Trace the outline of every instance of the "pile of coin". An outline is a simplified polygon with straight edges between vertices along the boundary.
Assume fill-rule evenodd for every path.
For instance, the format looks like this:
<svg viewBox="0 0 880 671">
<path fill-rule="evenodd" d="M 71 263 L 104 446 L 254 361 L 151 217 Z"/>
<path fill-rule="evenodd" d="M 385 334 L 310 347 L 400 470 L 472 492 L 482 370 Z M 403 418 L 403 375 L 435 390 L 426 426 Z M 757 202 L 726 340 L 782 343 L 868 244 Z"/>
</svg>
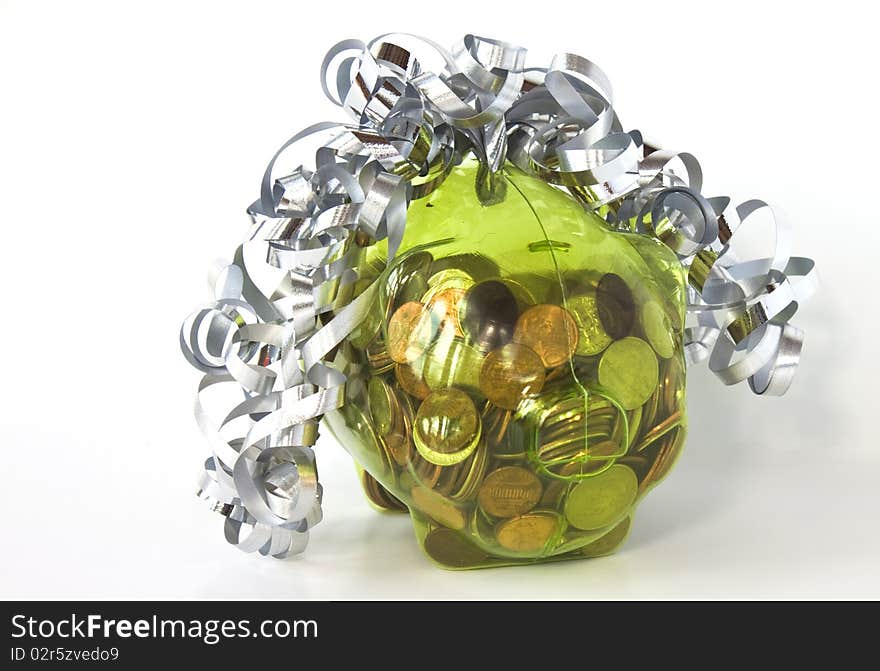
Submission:
<svg viewBox="0 0 880 671">
<path fill-rule="evenodd" d="M 426 250 L 403 254 L 385 274 L 385 287 L 374 310 L 346 345 L 351 399 L 341 410 L 353 434 L 373 437 L 355 457 L 368 470 L 363 481 L 370 500 L 381 509 L 411 509 L 427 554 L 446 567 L 465 567 L 609 553 L 624 540 L 635 500 L 668 471 L 679 451 L 684 437 L 683 399 L 684 371 L 674 308 L 644 287 L 634 287 L 618 274 L 541 277 L 502 272 L 491 260 L 478 254 L 461 254 L 436 259 Z"/>
</svg>

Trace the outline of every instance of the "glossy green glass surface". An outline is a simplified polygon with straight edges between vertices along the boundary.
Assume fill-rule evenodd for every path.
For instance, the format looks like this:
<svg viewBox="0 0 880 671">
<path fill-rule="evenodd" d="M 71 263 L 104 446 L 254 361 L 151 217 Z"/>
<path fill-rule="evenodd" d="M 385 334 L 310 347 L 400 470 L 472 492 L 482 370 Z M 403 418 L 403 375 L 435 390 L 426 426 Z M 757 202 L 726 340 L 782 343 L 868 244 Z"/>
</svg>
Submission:
<svg viewBox="0 0 880 671">
<path fill-rule="evenodd" d="M 475 190 L 477 162 L 469 161 L 456 168 L 436 191 L 410 205 L 405 236 L 396 259 L 386 268 L 384 243 L 360 248 L 359 277 L 351 296 L 378 279 L 380 288 L 369 315 L 339 350 L 334 364 L 349 376 L 344 407 L 325 416 L 324 423 L 370 476 L 370 500 L 381 507 L 380 485 L 409 508 L 420 544 L 433 560 L 446 568 L 469 568 L 599 556 L 614 551 L 625 539 L 636 506 L 647 491 L 667 474 L 681 449 L 685 434 L 683 331 L 686 280 L 679 261 L 665 245 L 647 236 L 610 230 L 604 221 L 564 192 L 507 166 L 505 197 L 495 205 L 483 206 Z"/>
</svg>

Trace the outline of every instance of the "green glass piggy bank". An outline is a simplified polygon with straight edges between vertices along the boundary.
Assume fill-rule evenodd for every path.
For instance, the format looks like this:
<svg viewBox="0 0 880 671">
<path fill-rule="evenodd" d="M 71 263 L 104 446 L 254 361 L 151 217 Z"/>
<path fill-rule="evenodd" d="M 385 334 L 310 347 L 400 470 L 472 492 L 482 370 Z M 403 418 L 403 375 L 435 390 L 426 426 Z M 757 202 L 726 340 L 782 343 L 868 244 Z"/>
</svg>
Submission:
<svg viewBox="0 0 880 671">
<path fill-rule="evenodd" d="M 564 192 L 507 164 L 503 170 L 501 196 L 491 205 L 477 195 L 478 163 L 466 160 L 429 196 L 411 202 L 403 244 L 389 265 L 385 243 L 360 247 L 359 281 L 350 287 L 352 297 L 376 280 L 380 286 L 368 315 L 338 350 L 335 363 L 348 377 L 345 406 L 326 415 L 324 423 L 357 462 L 368 498 L 379 509 L 410 511 L 420 545 L 434 561 L 446 568 L 472 568 L 601 556 L 623 544 L 639 499 L 670 471 L 685 438 L 685 368 L 682 343 L 687 278 L 673 251 L 651 236 L 616 231 Z"/>
</svg>

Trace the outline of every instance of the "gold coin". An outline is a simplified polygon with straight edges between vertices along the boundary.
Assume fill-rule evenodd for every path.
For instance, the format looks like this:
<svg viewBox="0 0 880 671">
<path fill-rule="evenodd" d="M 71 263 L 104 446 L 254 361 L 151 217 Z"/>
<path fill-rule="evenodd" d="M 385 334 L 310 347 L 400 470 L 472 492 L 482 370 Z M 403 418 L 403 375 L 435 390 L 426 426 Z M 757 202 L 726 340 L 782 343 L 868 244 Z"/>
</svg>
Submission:
<svg viewBox="0 0 880 671">
<path fill-rule="evenodd" d="M 581 356 L 592 356 L 600 353 L 612 342 L 612 338 L 605 330 L 600 319 L 597 299 L 595 293 L 591 292 L 573 296 L 568 299 L 566 305 L 577 325 L 579 330 L 579 336 L 575 353 Z"/>
<path fill-rule="evenodd" d="M 451 500 L 452 500 L 451 492 L 460 478 L 468 460 L 455 464 L 441 467 L 441 472 L 439 480 L 432 489 L 436 492 Z"/>
<path fill-rule="evenodd" d="M 646 402 L 657 387 L 659 375 L 659 365 L 653 350 L 645 341 L 634 337 L 626 337 L 611 344 L 603 354 L 598 367 L 598 381 L 626 410 L 633 410 Z"/>
<path fill-rule="evenodd" d="M 392 309 L 395 310 L 405 303 L 412 301 L 418 302 L 427 289 L 427 274 L 433 260 L 432 255 L 426 251 L 418 251 L 408 253 L 396 259 L 394 265 L 388 270 L 386 285 L 386 290 Z"/>
<path fill-rule="evenodd" d="M 630 529 L 631 517 L 627 517 L 599 539 L 588 544 L 582 548 L 581 553 L 588 557 L 597 557 L 609 554 L 616 550 L 622 543 L 625 539 Z"/>
<path fill-rule="evenodd" d="M 561 502 L 562 496 L 577 482 L 572 478 L 582 471 L 582 461 L 579 460 L 566 462 L 558 471 L 559 477 L 551 478 L 545 488 L 539 504 L 542 508 L 550 508 L 557 509 Z"/>
<path fill-rule="evenodd" d="M 487 401 L 482 413 L 483 434 L 493 458 L 507 461 L 514 460 L 520 460 L 525 458 L 525 440 L 521 433 L 510 427 L 519 425 L 512 424 L 513 412 L 501 409 Z"/>
<path fill-rule="evenodd" d="M 435 491 L 453 501 L 459 502 L 471 500 L 476 494 L 478 488 L 481 483 L 489 461 L 488 454 L 485 444 L 481 442 L 467 460 L 451 466 L 435 467 L 440 469 L 441 473 L 439 481 L 431 488 Z"/>
<path fill-rule="evenodd" d="M 587 459 L 581 461 L 578 471 L 579 474 L 587 474 L 602 470 L 607 467 L 619 457 L 625 453 L 625 445 L 621 445 L 620 441 L 613 439 L 607 439 L 590 443 L 586 451 Z"/>
<path fill-rule="evenodd" d="M 556 305 L 543 304 L 530 307 L 518 318 L 512 341 L 529 347 L 537 353 L 545 367 L 552 368 L 569 360 L 575 351 L 578 343 L 578 329 L 577 324 L 568 311 Z"/>
<path fill-rule="evenodd" d="M 483 362 L 479 377 L 479 387 L 483 394 L 498 407 L 514 411 L 525 396 L 537 393 L 542 389 L 545 379 L 544 366 L 539 356 L 527 346 L 515 343 L 510 343 L 489 353 Z"/>
<path fill-rule="evenodd" d="M 426 304 L 436 293 L 449 288 L 458 288 L 466 290 L 475 283 L 473 277 L 467 272 L 458 268 L 444 268 L 432 273 L 428 280 L 429 290 L 422 299 Z"/>
<path fill-rule="evenodd" d="M 628 454 L 619 459 L 617 463 L 620 463 L 630 468 L 636 473 L 637 477 L 641 483 L 643 479 L 650 467 L 652 462 L 646 456 L 639 454 Z M 641 491 L 641 484 L 640 485 L 640 493 Z"/>
<path fill-rule="evenodd" d="M 570 392 L 552 405 L 548 404 L 547 410 L 543 413 L 537 435 L 537 444 L 533 456 L 537 462 L 539 471 L 547 473 L 552 476 L 565 476 L 569 479 L 578 479 L 576 475 L 586 475 L 604 469 L 614 460 L 625 453 L 627 446 L 627 415 L 600 392 L 589 393 L 586 398 Z"/>
<path fill-rule="evenodd" d="M 396 391 L 379 378 L 373 377 L 368 383 L 368 403 L 370 414 L 382 445 L 392 461 L 399 465 L 404 465 L 408 463 L 410 458 L 410 429 L 401 404 L 401 400 Z"/>
<path fill-rule="evenodd" d="M 489 559 L 488 554 L 479 548 L 460 534 L 452 530 L 444 528 L 436 528 L 429 532 L 424 540 L 424 549 L 430 558 L 442 566 L 453 568 L 464 568 L 473 567 Z"/>
<path fill-rule="evenodd" d="M 463 336 L 463 332 L 459 317 L 459 308 L 466 293 L 465 289 L 457 287 L 450 287 L 439 291 L 432 296 L 427 304 L 427 310 L 431 313 L 441 332 L 451 331 L 458 336 Z"/>
<path fill-rule="evenodd" d="M 388 354 L 387 350 L 384 343 L 381 339 L 375 339 L 367 346 L 366 350 L 368 363 L 371 370 L 375 375 L 380 375 L 391 369 L 395 364 Z"/>
<path fill-rule="evenodd" d="M 470 500 L 476 493 L 482 481 L 489 462 L 489 451 L 485 444 L 481 443 L 469 459 L 462 463 L 463 468 L 453 487 L 449 493 L 450 498 L 457 501 Z"/>
<path fill-rule="evenodd" d="M 502 547 L 515 552 L 534 553 L 544 548 L 559 527 L 559 519 L 553 512 L 535 511 L 503 521 L 496 528 L 496 538 Z"/>
<path fill-rule="evenodd" d="M 630 450 L 636 443 L 636 439 L 641 428 L 643 421 L 644 412 L 643 408 L 648 405 L 646 402 L 645 406 L 641 406 L 635 409 L 626 412 L 628 426 L 619 432 L 618 437 L 621 439 L 624 453 Z"/>
<path fill-rule="evenodd" d="M 673 355 L 675 347 L 675 336 L 668 316 L 664 310 L 657 302 L 652 300 L 644 304 L 641 311 L 642 328 L 649 343 L 661 358 L 668 359 Z"/>
<path fill-rule="evenodd" d="M 393 432 L 381 439 L 393 461 L 399 466 L 403 466 L 410 462 L 410 453 L 411 445 L 409 437 L 406 433 L 400 432 Z"/>
<path fill-rule="evenodd" d="M 661 373 L 661 383 L 653 393 L 649 399 L 642 408 L 641 427 L 643 431 L 650 429 L 658 415 L 660 408 L 662 395 L 663 395 L 666 373 Z"/>
<path fill-rule="evenodd" d="M 464 528 L 466 523 L 465 515 L 453 502 L 423 486 L 416 486 L 410 492 L 413 504 L 416 508 L 436 522 L 451 529 L 459 530 Z"/>
<path fill-rule="evenodd" d="M 395 364 L 394 370 L 396 379 L 401 388 L 407 393 L 420 400 L 424 400 L 431 392 L 422 375 L 420 366 L 416 368 L 415 364 Z"/>
<path fill-rule="evenodd" d="M 361 473 L 362 486 L 369 501 L 377 508 L 386 512 L 408 512 L 408 507 L 395 497 L 377 480 L 368 471 L 362 470 Z"/>
<path fill-rule="evenodd" d="M 546 487 L 539 503 L 541 507 L 557 508 L 566 489 L 571 484 L 567 481 L 555 479 L 548 483 Z"/>
<path fill-rule="evenodd" d="M 394 419 L 394 412 L 393 408 L 395 401 L 392 396 L 393 392 L 389 386 L 379 378 L 373 376 L 368 383 L 368 405 L 371 417 L 379 435 L 384 437 L 392 430 Z"/>
<path fill-rule="evenodd" d="M 403 418 L 398 416 L 390 432 L 386 435 L 381 437 L 380 440 L 384 448 L 390 459 L 389 461 L 390 465 L 405 466 L 410 462 L 411 456 L 411 436 L 410 431 Z"/>
<path fill-rule="evenodd" d="M 664 478 L 671 469 L 680 454 L 684 441 L 685 433 L 683 427 L 679 426 L 673 433 L 667 436 L 661 444 L 658 450 L 650 469 L 641 484 L 640 490 L 644 491 Z"/>
<path fill-rule="evenodd" d="M 434 464 L 445 466 L 455 464 L 464 460 L 473 452 L 479 441 L 481 433 L 480 417 L 470 397 L 459 389 L 448 388 L 432 392 L 421 404 L 416 414 L 413 430 L 415 446 L 424 459 Z"/>
<path fill-rule="evenodd" d="M 424 381 L 431 390 L 454 386 L 476 392 L 480 390 L 479 377 L 484 355 L 477 349 L 466 344 L 462 338 L 456 337 L 447 337 L 445 331 L 441 336 L 427 351 L 424 358 L 422 372 Z"/>
<path fill-rule="evenodd" d="M 443 467 L 430 463 L 421 457 L 416 450 L 406 469 L 400 474 L 400 480 L 403 486 L 406 484 L 418 484 L 431 489 L 436 486 L 443 472 Z"/>
<path fill-rule="evenodd" d="M 410 463 L 412 455 L 412 442 L 411 409 L 403 409 L 406 402 L 400 391 L 392 390 L 394 421 L 392 428 L 388 435 L 381 437 L 393 461 L 399 466 L 405 466 Z"/>
<path fill-rule="evenodd" d="M 421 303 L 411 301 L 403 304 L 392 316 L 388 324 L 387 350 L 390 357 L 397 363 L 410 363 L 420 357 L 428 346 L 435 333 L 433 321 L 430 313 L 425 310 Z"/>
<path fill-rule="evenodd" d="M 539 479 L 530 471 L 518 466 L 507 466 L 495 470 L 486 477 L 479 491 L 477 500 L 481 508 L 487 513 L 496 517 L 512 517 L 524 514 L 533 508 L 541 498 L 543 487 Z"/>
<path fill-rule="evenodd" d="M 636 448 L 636 451 L 641 452 L 650 447 L 652 443 L 662 438 L 679 427 L 682 424 L 683 414 L 681 410 L 676 411 L 654 426 L 643 435 Z"/>
<path fill-rule="evenodd" d="M 565 516 L 571 525 L 582 530 L 591 530 L 600 529 L 615 522 L 630 509 L 636 498 L 638 491 L 638 483 L 636 475 L 629 467 L 620 464 L 616 464 L 594 476 L 584 479 L 569 492 L 565 504 Z"/>
</svg>

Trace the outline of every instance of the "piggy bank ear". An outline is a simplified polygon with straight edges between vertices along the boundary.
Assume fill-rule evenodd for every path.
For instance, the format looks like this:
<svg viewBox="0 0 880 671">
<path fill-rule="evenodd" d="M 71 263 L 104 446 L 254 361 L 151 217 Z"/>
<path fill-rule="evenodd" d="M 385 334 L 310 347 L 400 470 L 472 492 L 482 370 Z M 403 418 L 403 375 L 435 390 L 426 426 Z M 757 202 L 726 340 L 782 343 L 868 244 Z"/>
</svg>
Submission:
<svg viewBox="0 0 880 671">
<path fill-rule="evenodd" d="M 317 123 L 291 136 L 269 160 L 256 201 L 248 209 L 252 226 L 232 262 L 211 275 L 211 301 L 184 321 L 179 338 L 185 358 L 204 375 L 198 389 L 197 422 L 212 447 L 199 493 L 225 518 L 225 538 L 239 548 L 281 558 L 303 551 L 309 529 L 322 519 L 314 448 L 321 418 L 363 468 L 362 480 L 370 501 L 382 509 L 410 508 L 422 547 L 440 564 L 458 568 L 602 554 L 623 542 L 634 503 L 672 465 L 683 440 L 684 365 L 705 359 L 726 385 L 746 380 L 757 394 L 780 394 L 788 387 L 799 357 L 802 333 L 787 322 L 816 287 L 812 261 L 791 255 L 788 234 L 760 200 L 731 207 L 728 200 L 703 196 L 701 166 L 691 154 L 662 150 L 635 131 L 625 132 L 611 102 L 611 82 L 597 65 L 575 54 L 557 54 L 547 67 L 527 67 L 525 48 L 468 34 L 450 50 L 411 35 L 390 34 L 366 43 L 348 39 L 331 48 L 320 69 L 323 91 L 350 117 L 344 122 Z M 755 230 L 769 231 L 770 242 L 755 256 L 749 243 Z"/>
</svg>

